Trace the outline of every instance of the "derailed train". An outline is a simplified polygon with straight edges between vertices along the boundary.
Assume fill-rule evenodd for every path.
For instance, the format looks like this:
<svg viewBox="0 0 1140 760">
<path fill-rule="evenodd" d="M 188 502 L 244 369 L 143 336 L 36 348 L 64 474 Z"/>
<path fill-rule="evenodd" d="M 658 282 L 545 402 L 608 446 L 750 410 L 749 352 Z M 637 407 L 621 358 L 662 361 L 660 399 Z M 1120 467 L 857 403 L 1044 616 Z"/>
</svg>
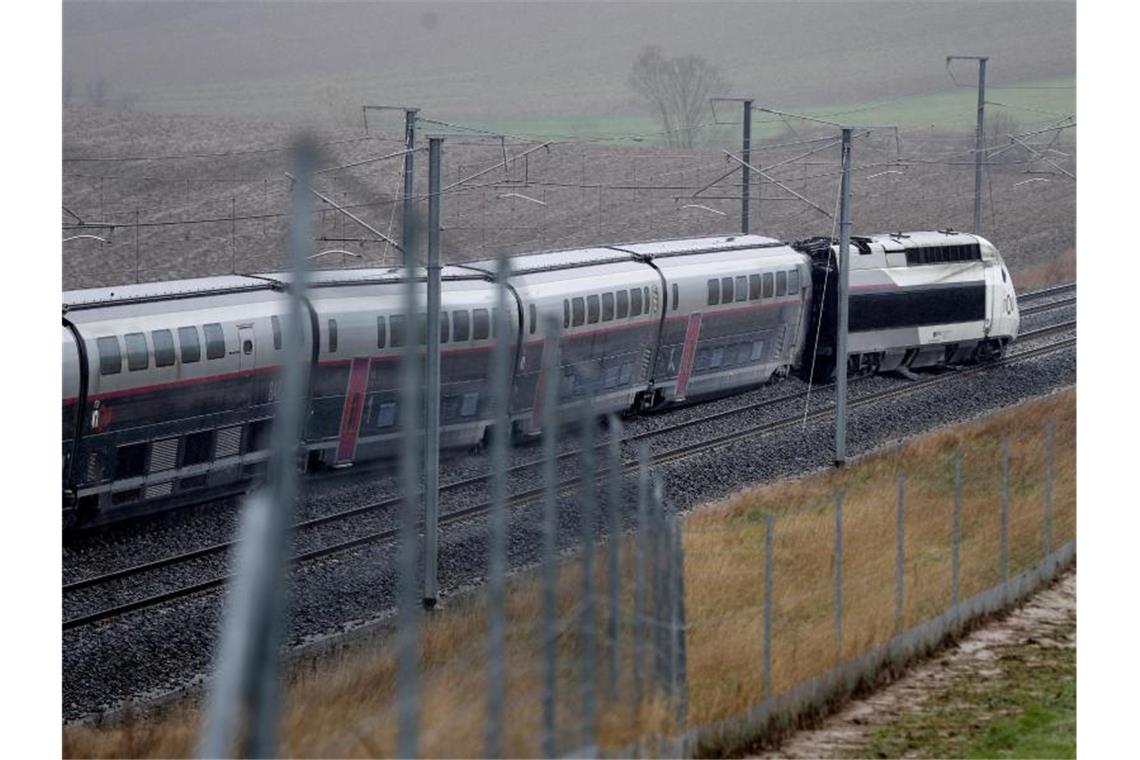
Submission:
<svg viewBox="0 0 1140 760">
<path fill-rule="evenodd" d="M 508 320 L 513 370 L 510 419 L 517 434 L 540 433 L 543 353 L 554 339 L 560 344 L 559 406 L 568 413 L 592 381 L 597 414 L 651 409 L 730 393 L 809 368 L 818 382 L 834 373 L 836 250 L 833 240 L 815 239 L 789 244 L 755 234 L 610 246 L 516 256 L 510 259 Z M 287 307 L 288 275 L 226 276 L 65 292 L 63 311 L 63 492 L 67 521 L 183 498 L 247 482 L 265 466 L 282 349 L 281 318 Z M 979 236 L 943 231 L 854 238 L 850 255 L 849 372 L 882 371 L 975 361 L 998 355 L 1017 336 L 1019 317 L 1013 284 L 997 249 Z M 423 329 L 413 336 L 403 312 L 404 269 L 314 272 L 307 295 L 305 342 L 310 360 L 308 410 L 303 443 L 309 467 L 340 466 L 386 454 L 399 434 L 399 362 L 406 339 L 425 343 Z M 495 261 L 443 267 L 441 329 L 441 443 L 459 448 L 480 443 L 491 424 L 489 376 L 496 296 Z M 548 335 L 552 318 L 561 328 Z"/>
</svg>

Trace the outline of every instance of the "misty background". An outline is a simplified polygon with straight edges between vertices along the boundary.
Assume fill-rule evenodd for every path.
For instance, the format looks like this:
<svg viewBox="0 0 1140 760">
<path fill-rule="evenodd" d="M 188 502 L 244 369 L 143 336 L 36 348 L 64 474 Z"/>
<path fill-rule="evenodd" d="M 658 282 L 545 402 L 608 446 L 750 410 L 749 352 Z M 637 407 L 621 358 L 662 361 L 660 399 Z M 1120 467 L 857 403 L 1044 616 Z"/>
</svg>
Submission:
<svg viewBox="0 0 1140 760">
<path fill-rule="evenodd" d="M 501 122 L 505 118 L 556 116 L 588 124 L 593 119 L 645 112 L 624 85 L 632 60 L 645 44 L 659 44 L 668 55 L 699 55 L 721 69 L 737 93 L 747 93 L 768 104 L 791 108 L 868 101 L 952 89 L 942 60 L 950 53 L 992 55 L 990 83 L 998 85 L 1075 76 L 1075 2 L 686 2 L 531 2 L 373 3 L 299 2 L 65 2 L 63 6 L 63 74 L 66 105 L 97 105 L 155 112 L 280 120 L 306 120 L 348 109 L 357 113 L 362 102 L 412 103 L 440 118 Z"/>
</svg>

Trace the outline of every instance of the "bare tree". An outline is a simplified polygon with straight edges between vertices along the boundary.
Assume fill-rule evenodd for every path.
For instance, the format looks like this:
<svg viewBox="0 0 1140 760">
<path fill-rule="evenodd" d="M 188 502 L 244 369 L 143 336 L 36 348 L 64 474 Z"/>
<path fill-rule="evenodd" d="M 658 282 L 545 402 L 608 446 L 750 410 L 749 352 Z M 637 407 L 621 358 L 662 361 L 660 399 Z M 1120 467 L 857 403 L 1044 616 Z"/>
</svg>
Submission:
<svg viewBox="0 0 1140 760">
<path fill-rule="evenodd" d="M 710 96 L 728 90 L 729 85 L 719 68 L 700 57 L 694 55 L 666 58 L 657 45 L 646 45 L 634 61 L 627 83 L 637 96 L 651 105 L 663 126 L 668 144 L 673 147 L 693 147 L 697 128 Z"/>
</svg>

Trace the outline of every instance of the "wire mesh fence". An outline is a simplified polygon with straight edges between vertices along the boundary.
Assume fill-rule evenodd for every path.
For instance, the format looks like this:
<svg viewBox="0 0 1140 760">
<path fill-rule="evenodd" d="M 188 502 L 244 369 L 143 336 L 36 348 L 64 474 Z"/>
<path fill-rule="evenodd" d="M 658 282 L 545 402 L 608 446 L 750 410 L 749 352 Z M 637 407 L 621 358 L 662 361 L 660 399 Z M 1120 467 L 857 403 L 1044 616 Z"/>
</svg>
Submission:
<svg viewBox="0 0 1140 760">
<path fill-rule="evenodd" d="M 873 458 L 822 484 L 811 481 L 798 491 L 759 492 L 683 517 L 670 507 L 665 479 L 644 444 L 627 460 L 618 419 L 597 427 L 600 372 L 587 363 L 575 368 L 575 392 L 569 392 L 557 349 L 541 357 L 550 374 L 542 392 L 542 487 L 533 512 L 543 550 L 537 567 L 512 574 L 509 517 L 531 507 L 510 504 L 506 474 L 511 435 L 506 259 L 493 274 L 499 308 L 490 368 L 490 503 L 484 512 L 486 584 L 425 616 L 419 591 L 440 550 L 424 521 L 424 424 L 421 372 L 425 348 L 409 339 L 402 352 L 399 457 L 403 499 L 396 559 L 397 608 L 392 632 L 377 639 L 364 658 L 345 662 L 334 682 L 295 682 L 282 699 L 277 655 L 286 604 L 284 541 L 297 486 L 297 459 L 305 370 L 301 317 L 311 242 L 307 225 L 315 153 L 305 147 L 296 156 L 291 254 L 290 318 L 284 324 L 286 386 L 278 401 L 270 478 L 248 502 L 236 577 L 199 748 L 201 754 L 465 755 L 508 756 L 676 755 L 728 749 L 761 738 L 769 727 L 848 692 L 888 663 L 898 664 L 956 632 L 981 613 L 999 608 L 1040 585 L 1075 557 L 1075 416 L 1067 412 L 1031 427 L 920 446 L 912 459 Z M 572 427 L 579 435 L 575 474 L 569 482 L 558 473 L 559 439 Z M 405 272 L 403 309 L 414 331 L 425 273 Z M 558 553 L 556 536 L 569 517 L 578 530 L 577 547 Z"/>
</svg>

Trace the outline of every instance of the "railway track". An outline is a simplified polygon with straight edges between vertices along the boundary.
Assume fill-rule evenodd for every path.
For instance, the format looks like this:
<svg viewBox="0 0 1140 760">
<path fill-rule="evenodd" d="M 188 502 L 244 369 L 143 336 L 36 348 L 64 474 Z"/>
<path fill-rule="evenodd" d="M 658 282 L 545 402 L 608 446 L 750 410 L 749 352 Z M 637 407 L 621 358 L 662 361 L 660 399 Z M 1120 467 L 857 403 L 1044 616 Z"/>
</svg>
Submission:
<svg viewBox="0 0 1140 760">
<path fill-rule="evenodd" d="M 931 385 L 1033 358 L 1074 345 L 1076 339 L 1071 337 L 1016 353 L 991 363 L 969 367 L 955 372 L 925 377 L 900 386 L 871 393 L 849 402 L 849 408 L 857 409 L 883 401 L 912 394 Z M 728 433 L 671 449 L 654 456 L 654 464 L 677 461 L 747 439 L 784 430 L 807 422 L 825 419 L 834 414 L 834 407 L 829 405 L 810 412 Z M 233 578 L 228 573 L 68 619 L 63 622 L 63 631 L 80 628 L 132 612 L 157 606 L 222 587 Z M 238 541 L 226 541 L 195 550 L 76 581 L 63 586 L 64 595 L 125 580 L 164 568 L 230 552 Z M 806 392 L 796 392 L 735 407 L 698 418 L 677 422 L 658 429 L 625 436 L 623 443 L 634 443 L 728 417 L 804 398 Z M 371 544 L 396 540 L 399 528 L 392 527 L 296 554 L 290 561 L 295 566 Z M 293 531 L 300 531 L 399 505 L 399 496 L 297 523 Z M 447 512 L 440 519 L 441 527 L 484 515 L 491 507 L 487 501 Z M 1040 339 L 1073 329 L 1075 320 L 1021 334 L 1020 341 Z M 523 489 L 510 496 L 506 504 L 511 507 L 529 504 L 542 497 L 542 487 Z M 482 475 L 449 482 L 441 486 L 442 494 L 485 483 L 489 476 Z M 578 476 L 560 480 L 559 493 L 573 492 L 582 482 Z M 511 467 L 507 476 L 516 475 L 540 465 L 541 458 Z M 631 472 L 637 467 L 636 459 L 622 463 L 623 474 Z M 567 451 L 558 456 L 559 462 L 577 457 L 580 451 Z M 1050 294 L 1062 291 L 1065 286 L 1036 292 Z M 1069 304 L 1063 300 L 1055 308 Z"/>
</svg>

